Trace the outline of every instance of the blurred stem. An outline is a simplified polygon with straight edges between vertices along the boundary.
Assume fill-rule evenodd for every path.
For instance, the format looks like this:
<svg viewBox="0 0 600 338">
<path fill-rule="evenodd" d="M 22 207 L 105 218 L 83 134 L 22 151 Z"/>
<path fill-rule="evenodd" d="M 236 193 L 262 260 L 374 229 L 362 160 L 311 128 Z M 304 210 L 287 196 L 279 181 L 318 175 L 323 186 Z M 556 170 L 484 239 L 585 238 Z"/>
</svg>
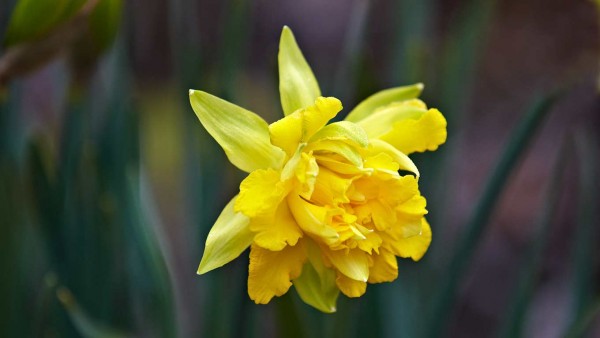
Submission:
<svg viewBox="0 0 600 338">
<path fill-rule="evenodd" d="M 541 212 L 531 239 L 529 247 L 525 256 L 525 260 L 521 267 L 520 274 L 517 285 L 516 290 L 513 295 L 509 309 L 507 319 L 499 333 L 499 337 L 521 337 L 523 325 L 536 282 L 539 277 L 542 267 L 544 252 L 547 248 L 551 232 L 551 226 L 560 201 L 561 193 L 563 189 L 565 168 L 569 161 L 570 148 L 566 142 L 562 142 L 555 162 L 553 168 L 542 205 Z"/>
<path fill-rule="evenodd" d="M 17 337 L 26 335 L 24 328 L 19 324 L 23 322 L 22 313 L 26 309 L 22 308 L 24 301 L 19 284 L 21 277 L 19 273 L 19 247 L 22 228 L 21 215 L 19 205 L 21 201 L 19 192 L 23 190 L 18 186 L 19 176 L 15 152 L 12 142 L 11 134 L 15 127 L 14 122 L 17 111 L 15 101 L 17 92 L 14 97 L 7 97 L 6 93 L 0 93 L 0 234 L 0 268 L 5 272 L 0 279 L 0 316 L 4 321 L 0 328 L 0 337 Z"/>
<path fill-rule="evenodd" d="M 346 31 L 343 48 L 338 66 L 336 72 L 333 92 L 335 97 L 339 98 L 348 107 L 354 106 L 352 101 L 355 95 L 358 75 L 363 56 L 365 36 L 368 25 L 371 0 L 354 0 L 350 17 Z"/>
<path fill-rule="evenodd" d="M 72 18 L 52 30 L 42 38 L 21 43 L 10 47 L 0 57 L 0 89 L 4 86 L 12 79 L 30 72 L 46 64 L 63 51 L 86 32 L 85 25 L 87 25 L 89 16 L 98 4 L 100 0 L 88 0 Z"/>
<path fill-rule="evenodd" d="M 585 336 L 586 332 L 600 315 L 600 299 L 597 298 L 594 303 L 593 303 L 588 306 L 587 310 L 581 313 L 578 318 L 575 319 L 564 335 L 565 338 L 577 338 Z"/>
<path fill-rule="evenodd" d="M 467 104 L 471 97 L 475 75 L 493 18 L 496 0 L 471 0 L 460 3 L 456 16 L 450 21 L 448 34 L 442 44 L 441 59 L 431 76 L 433 80 L 430 86 L 433 90 L 425 90 L 424 97 L 430 96 L 434 97 L 432 101 L 440 108 L 447 120 L 448 140 L 436 156 L 427 157 L 418 165 L 422 170 L 423 177 L 428 176 L 430 180 L 423 180 L 423 191 L 430 192 L 427 196 L 430 204 L 438 206 L 430 216 L 433 231 L 437 231 L 439 238 L 447 238 L 447 231 L 444 227 L 436 228 L 436 224 L 442 224 L 446 222 L 445 218 L 450 216 L 451 189 L 438 189 L 439 186 L 446 185 L 451 181 L 451 167 L 456 157 L 464 129 Z M 443 256 L 442 251 L 449 249 L 448 245 L 441 243 L 432 247 L 431 255 L 435 257 Z M 424 8 L 429 11 L 433 12 L 436 8 Z"/>
<path fill-rule="evenodd" d="M 597 177 L 600 171 L 597 157 L 600 152 L 597 139 L 589 131 L 585 130 L 576 133 L 575 143 L 579 162 L 579 192 L 577 226 L 572 249 L 573 268 L 572 303 L 571 312 L 573 320 L 582 316 L 583 312 L 589 307 L 591 300 L 590 296 L 598 290 L 595 286 L 594 271 L 597 261 L 595 257 L 595 244 L 598 232 L 597 228 L 599 219 L 597 210 L 600 197 L 600 182 Z"/>
<path fill-rule="evenodd" d="M 301 338 L 307 336 L 300 319 L 298 311 L 292 299 L 292 294 L 288 290 L 288 292 L 276 300 L 277 308 L 277 320 L 280 337 L 293 338 Z"/>
<path fill-rule="evenodd" d="M 435 10 L 435 2 L 431 0 L 404 0 L 394 2 L 393 15 L 401 18 L 393 20 L 394 24 L 394 30 L 391 66 L 390 78 L 393 85 L 406 84 L 421 82 L 428 76 L 425 73 L 427 63 L 429 59 L 428 51 L 431 47 L 429 37 L 432 28 L 432 24 L 435 20 L 434 14 Z"/>
<path fill-rule="evenodd" d="M 502 155 L 491 176 L 487 183 L 482 195 L 479 199 L 472 215 L 453 253 L 436 296 L 433 301 L 432 317 L 429 322 L 432 323 L 428 330 L 427 337 L 439 337 L 446 327 L 449 318 L 448 314 L 452 312 L 459 286 L 470 264 L 475 251 L 485 228 L 503 190 L 507 185 L 508 179 L 513 172 L 537 131 L 541 127 L 543 119 L 548 113 L 558 95 L 554 94 L 537 100 L 533 107 L 522 119 L 511 135 Z"/>
<path fill-rule="evenodd" d="M 218 96 L 226 100 L 230 101 L 234 98 L 236 85 L 236 81 L 240 66 L 244 58 L 250 32 L 249 18 L 250 0 L 229 0 L 225 2 L 225 24 L 223 28 L 222 43 L 220 47 L 218 70 L 218 86 L 217 90 Z"/>
</svg>

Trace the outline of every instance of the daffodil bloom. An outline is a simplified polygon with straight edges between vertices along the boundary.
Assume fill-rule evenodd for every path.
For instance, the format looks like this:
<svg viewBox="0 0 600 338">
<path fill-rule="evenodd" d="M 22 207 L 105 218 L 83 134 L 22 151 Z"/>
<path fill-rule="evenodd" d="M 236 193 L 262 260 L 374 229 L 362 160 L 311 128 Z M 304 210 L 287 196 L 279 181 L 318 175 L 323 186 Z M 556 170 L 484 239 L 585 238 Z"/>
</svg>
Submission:
<svg viewBox="0 0 600 338">
<path fill-rule="evenodd" d="M 291 30 L 285 26 L 281 36 L 278 60 L 281 103 L 285 117 L 269 125 L 258 115 L 202 91 L 190 90 L 191 104 L 201 123 L 222 147 L 232 164 L 249 174 L 241 183 L 239 193 L 226 206 L 209 233 L 198 273 L 202 274 L 228 263 L 250 247 L 248 294 L 257 303 L 268 303 L 273 297 L 285 294 L 292 285 L 305 302 L 324 312 L 334 312 L 339 291 L 349 297 L 358 297 L 365 293 L 367 284 L 393 281 L 398 275 L 397 257 L 419 260 L 425 253 L 431 241 L 431 229 L 425 218 L 427 202 L 418 189 L 419 172 L 407 154 L 435 149 L 446 140 L 446 121 L 438 110 L 429 108 L 417 98 L 423 88 L 421 84 L 384 90 L 369 97 L 350 112 L 344 121 L 327 124 L 342 108 L 341 101 L 332 97 L 323 97 L 315 77 L 297 45 Z"/>
</svg>

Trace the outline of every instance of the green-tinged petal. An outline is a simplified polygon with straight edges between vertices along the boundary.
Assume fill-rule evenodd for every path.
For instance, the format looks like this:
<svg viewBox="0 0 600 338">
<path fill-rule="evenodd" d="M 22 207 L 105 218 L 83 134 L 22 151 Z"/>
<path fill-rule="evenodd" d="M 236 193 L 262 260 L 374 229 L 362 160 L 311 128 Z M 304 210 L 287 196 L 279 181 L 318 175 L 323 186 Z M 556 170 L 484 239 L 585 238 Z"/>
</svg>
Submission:
<svg viewBox="0 0 600 338">
<path fill-rule="evenodd" d="M 371 139 L 380 137 L 382 135 L 388 133 L 396 122 L 409 119 L 418 119 L 427 112 L 427 107 L 411 104 L 413 100 L 400 102 L 395 102 L 375 110 L 374 112 L 357 123 L 362 127 Z"/>
<path fill-rule="evenodd" d="M 353 249 L 351 250 L 326 250 L 325 252 L 328 259 L 335 268 L 343 274 L 352 279 L 359 281 L 366 282 L 369 276 L 369 267 L 368 254 L 360 249 Z"/>
<path fill-rule="evenodd" d="M 413 85 L 393 88 L 381 91 L 372 95 L 357 105 L 348 115 L 345 120 L 353 122 L 357 122 L 365 118 L 379 108 L 394 102 L 404 101 L 418 97 L 421 93 L 424 87 L 422 83 L 418 83 Z"/>
<path fill-rule="evenodd" d="M 267 123 L 258 115 L 226 101 L 202 91 L 190 90 L 190 100 L 192 107 L 202 124 L 213 138 L 217 141 L 224 150 L 231 163 L 243 171 L 250 172 L 259 169 L 273 168 L 278 169 L 282 166 L 286 154 L 279 148 L 271 144 Z"/>
<path fill-rule="evenodd" d="M 369 143 L 369 138 L 365 131 L 358 125 L 354 123 L 346 121 L 340 121 L 328 125 L 322 128 L 315 134 L 311 137 L 310 142 L 315 142 L 321 140 L 332 140 L 351 141 L 362 147 L 367 147 Z"/>
<path fill-rule="evenodd" d="M 294 280 L 293 284 L 301 299 L 306 303 L 325 313 L 332 313 L 336 311 L 336 304 L 339 294 L 339 290 L 336 285 L 336 275 L 334 270 L 326 268 L 323 263 L 319 249 L 311 240 L 307 240 L 305 245 L 309 261 L 304 264 L 301 276 Z"/>
<path fill-rule="evenodd" d="M 312 142 L 306 149 L 306 151 L 313 151 L 317 154 L 333 153 L 338 154 L 342 156 L 352 164 L 358 167 L 362 167 L 363 161 L 361 154 L 358 149 L 354 146 L 347 143 L 343 141 L 331 140 L 321 140 L 316 142 Z"/>
<path fill-rule="evenodd" d="M 312 105 L 316 98 L 320 96 L 321 92 L 317 81 L 311 69 L 298 46 L 291 30 L 285 25 L 281 35 L 278 58 L 279 72 L 279 86 L 281 102 L 284 114 L 288 115 L 299 109 Z"/>
<path fill-rule="evenodd" d="M 420 175 L 417 167 L 411 159 L 405 154 L 395 148 L 387 142 L 376 139 L 372 139 L 370 142 L 370 152 L 374 154 L 379 153 L 384 153 L 392 157 L 393 160 L 399 164 L 401 170 L 409 171 L 415 174 L 418 179 Z"/>
<path fill-rule="evenodd" d="M 242 214 L 234 212 L 235 197 L 229 202 L 220 215 L 211 229 L 208 235 L 203 256 L 197 272 L 199 274 L 203 274 L 214 269 L 221 267 L 239 256 L 253 241 L 254 235 L 249 228 L 250 219 Z"/>
</svg>

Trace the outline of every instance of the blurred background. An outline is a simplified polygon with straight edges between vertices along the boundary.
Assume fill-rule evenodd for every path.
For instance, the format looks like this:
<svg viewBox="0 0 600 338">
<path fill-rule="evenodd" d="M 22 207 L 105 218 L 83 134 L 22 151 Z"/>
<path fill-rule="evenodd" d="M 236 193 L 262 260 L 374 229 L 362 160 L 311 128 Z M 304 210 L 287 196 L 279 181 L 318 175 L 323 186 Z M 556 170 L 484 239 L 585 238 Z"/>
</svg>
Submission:
<svg viewBox="0 0 600 338">
<path fill-rule="evenodd" d="M 191 0 L 0 0 L 0 337 L 600 337 L 600 202 L 600 76 L 600 2 L 591 0 L 395 0 L 277 1 L 255 0 L 195 1 Z M 222 151 L 200 125 L 188 102 L 188 88 L 205 90 L 255 112 L 271 123 L 281 117 L 277 78 L 277 49 L 283 24 L 291 27 L 326 96 L 337 96 L 345 105 L 342 115 L 372 93 L 389 87 L 424 82 L 424 101 L 442 111 L 448 120 L 448 142 L 436 152 L 412 156 L 422 172 L 421 191 L 427 198 L 433 241 L 428 253 L 419 263 L 401 259 L 399 277 L 393 284 L 369 285 L 366 295 L 355 300 L 340 296 L 337 314 L 322 314 L 301 302 L 294 290 L 264 306 L 255 305 L 246 295 L 247 253 L 224 267 L 202 276 L 195 275 L 208 231 L 224 205 L 235 194 L 244 175 L 227 161 Z"/>
</svg>

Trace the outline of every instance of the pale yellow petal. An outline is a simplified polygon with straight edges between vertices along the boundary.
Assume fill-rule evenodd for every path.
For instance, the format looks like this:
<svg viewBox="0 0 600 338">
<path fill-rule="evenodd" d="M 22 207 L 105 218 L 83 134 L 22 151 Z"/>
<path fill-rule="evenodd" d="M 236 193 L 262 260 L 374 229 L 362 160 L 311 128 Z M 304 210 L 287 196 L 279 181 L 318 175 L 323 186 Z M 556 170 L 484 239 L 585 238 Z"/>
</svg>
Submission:
<svg viewBox="0 0 600 338">
<path fill-rule="evenodd" d="M 353 122 L 357 122 L 369 116 L 377 109 L 387 105 L 393 102 L 398 102 L 412 99 L 418 97 L 421 93 L 424 87 L 422 83 L 419 83 L 414 85 L 399 87 L 389 89 L 378 92 L 372 95 L 357 105 L 348 115 L 345 120 Z"/>
<path fill-rule="evenodd" d="M 335 230 L 330 226 L 331 222 L 331 216 L 328 209 L 324 207 L 317 206 L 306 201 L 296 194 L 291 193 L 287 198 L 287 201 L 293 216 L 300 227 L 303 231 L 319 238 L 328 244 L 332 244 L 338 241 L 339 236 Z"/>
<path fill-rule="evenodd" d="M 280 296 L 286 293 L 292 284 L 291 280 L 295 279 L 300 276 L 306 257 L 304 250 L 300 242 L 294 246 L 286 246 L 283 250 L 277 251 L 271 251 L 260 247 L 256 245 L 251 246 L 249 271 L 248 280 L 248 291 L 250 298 L 258 304 L 266 304 L 275 296 Z"/>
<path fill-rule="evenodd" d="M 279 251 L 289 245 L 294 247 L 303 234 L 292 215 L 286 202 L 284 201 L 278 205 L 276 212 L 267 216 L 252 218 L 250 225 L 251 231 L 255 232 L 254 243 L 263 248 L 273 251 Z"/>
<path fill-rule="evenodd" d="M 411 172 L 415 174 L 417 178 L 420 176 L 418 169 L 412 160 L 406 155 L 388 143 L 384 141 L 377 139 L 371 139 L 370 142 L 369 150 L 371 154 L 384 153 L 392 157 L 393 160 L 398 163 L 399 169 Z"/>
<path fill-rule="evenodd" d="M 338 140 L 351 142 L 360 147 L 367 147 L 369 143 L 369 139 L 367 134 L 362 127 L 354 123 L 346 121 L 334 122 L 322 128 L 311 137 L 310 142 L 315 142 L 321 140 Z"/>
<path fill-rule="evenodd" d="M 365 282 L 368 280 L 369 272 L 369 267 L 368 254 L 361 250 L 357 249 L 351 250 L 324 250 L 325 255 L 334 267 L 343 274 L 352 279 Z"/>
<path fill-rule="evenodd" d="M 190 90 L 190 101 L 193 109 L 202 124 L 208 132 L 219 144 L 224 150 L 230 162 L 243 171 L 250 172 L 259 169 L 272 168 L 279 169 L 283 164 L 285 153 L 277 147 L 271 144 L 267 123 L 258 115 L 226 101 L 202 91 Z"/>
<path fill-rule="evenodd" d="M 380 108 L 375 111 L 369 116 L 356 123 L 362 127 L 371 139 L 376 138 L 390 131 L 396 122 L 409 119 L 418 119 L 427 112 L 427 108 L 417 105 L 412 104 L 412 100 L 407 101 L 396 102 Z"/>
<path fill-rule="evenodd" d="M 210 231 L 207 238 L 204 253 L 198 269 L 198 274 L 203 274 L 214 269 L 222 266 L 239 256 L 252 242 L 254 235 L 249 228 L 249 218 L 242 214 L 234 211 L 235 197 L 227 205 L 223 210 Z"/>
<path fill-rule="evenodd" d="M 344 293 L 347 297 L 354 298 L 362 296 L 366 292 L 366 288 L 367 284 L 365 281 L 359 281 L 348 277 L 341 273 L 337 273 L 336 283 L 342 293 Z"/>
<path fill-rule="evenodd" d="M 398 275 L 398 268 L 397 259 L 395 255 L 391 252 L 387 250 L 382 248 L 378 254 L 374 254 L 371 256 L 373 264 L 370 269 L 369 278 L 369 283 L 375 283 L 390 282 L 396 279 Z"/>
<path fill-rule="evenodd" d="M 320 89 L 317 81 L 310 67 L 298 46 L 291 30 L 286 25 L 282 31 L 279 48 L 278 62 L 279 70 L 279 88 L 282 107 L 285 115 L 291 114 L 295 111 L 313 104 L 314 100 L 321 95 Z"/>
</svg>

